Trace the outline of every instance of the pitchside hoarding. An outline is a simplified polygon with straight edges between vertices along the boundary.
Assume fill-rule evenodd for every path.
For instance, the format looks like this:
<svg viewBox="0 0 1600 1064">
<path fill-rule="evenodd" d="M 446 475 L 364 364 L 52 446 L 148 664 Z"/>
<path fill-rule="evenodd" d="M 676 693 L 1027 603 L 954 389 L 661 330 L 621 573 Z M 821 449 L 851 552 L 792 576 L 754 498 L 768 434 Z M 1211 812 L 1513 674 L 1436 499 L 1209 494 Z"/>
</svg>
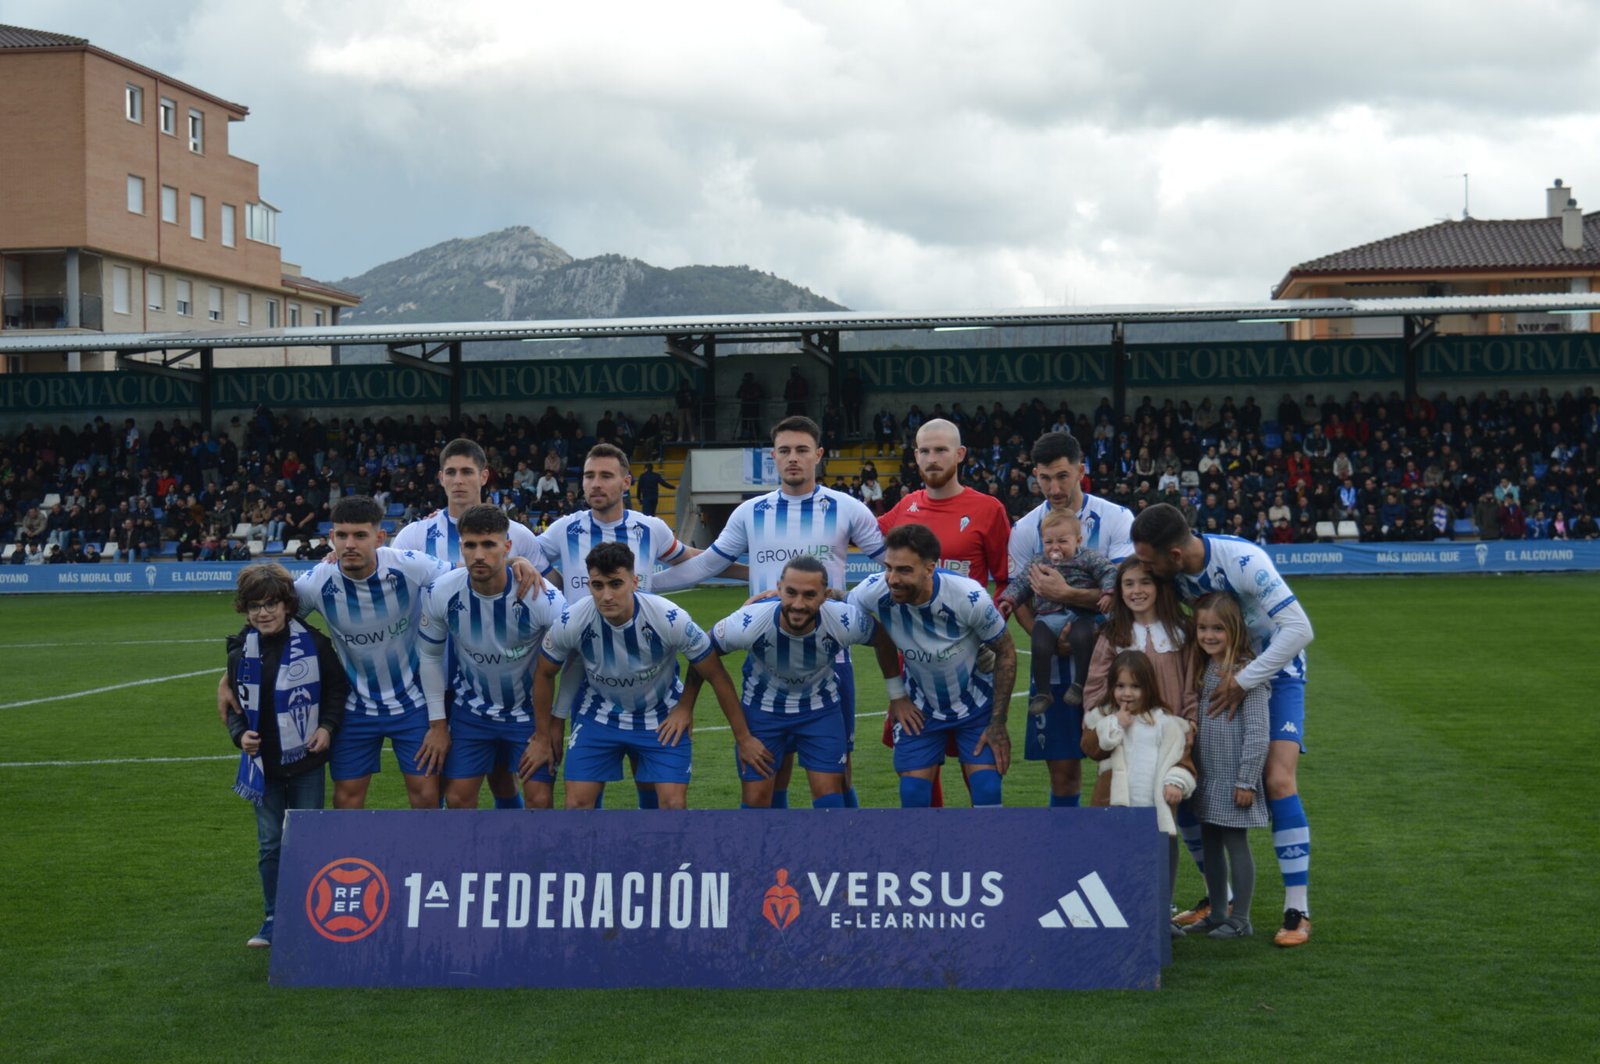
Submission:
<svg viewBox="0 0 1600 1064">
<path fill-rule="evenodd" d="M 291 811 L 281 868 L 270 982 L 288 986 L 447 986 L 797 988 L 805 987 L 1156 988 L 1170 951 L 1165 885 L 1167 845 L 1149 809 L 1017 810 L 669 811 L 477 815 L 407 811 Z"/>
</svg>

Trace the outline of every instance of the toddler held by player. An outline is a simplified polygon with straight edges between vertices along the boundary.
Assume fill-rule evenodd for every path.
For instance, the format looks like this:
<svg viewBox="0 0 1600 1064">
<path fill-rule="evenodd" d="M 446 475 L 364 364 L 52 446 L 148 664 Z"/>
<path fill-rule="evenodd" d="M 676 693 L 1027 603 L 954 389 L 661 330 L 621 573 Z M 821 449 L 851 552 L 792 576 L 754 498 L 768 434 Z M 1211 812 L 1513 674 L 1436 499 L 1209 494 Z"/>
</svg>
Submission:
<svg viewBox="0 0 1600 1064">
<path fill-rule="evenodd" d="M 1196 790 L 1195 768 L 1190 756 L 1191 732 L 1189 722 L 1160 705 L 1155 669 L 1146 653 L 1135 650 L 1119 653 L 1111 665 L 1109 698 L 1084 715 L 1082 744 L 1085 754 L 1101 762 L 1090 805 L 1155 808 L 1158 826 L 1169 838 L 1168 876 L 1165 888 L 1169 906 L 1175 884 L 1177 849 L 1176 805 Z M 1174 924 L 1173 936 L 1183 934 Z"/>
<path fill-rule="evenodd" d="M 1002 614 L 1008 618 L 1021 606 L 1032 603 L 1036 617 L 1031 630 L 1031 655 L 1035 695 L 1029 700 L 1029 714 L 1042 714 L 1051 705 L 1051 666 L 1057 654 L 1073 661 L 1073 682 L 1062 698 L 1069 705 L 1083 704 L 1083 685 L 1095 644 L 1095 614 L 1084 610 L 1078 610 L 1034 596 L 1026 567 L 1009 584 L 996 603 Z M 1077 516 L 1052 509 L 1040 520 L 1042 559 L 1058 571 L 1069 586 L 1080 590 L 1099 589 L 1102 593 L 1094 612 L 1103 614 L 1110 608 L 1116 583 L 1116 567 L 1100 552 L 1082 547 L 1082 531 Z"/>
<path fill-rule="evenodd" d="M 1185 930 L 1215 938 L 1237 938 L 1251 936 L 1250 909 L 1254 885 L 1254 865 L 1246 835 L 1248 828 L 1268 825 L 1263 775 L 1269 744 L 1269 704 L 1265 685 L 1246 691 L 1241 705 L 1231 712 L 1211 709 L 1211 699 L 1223 677 L 1241 667 L 1250 658 L 1249 637 L 1238 602 L 1226 592 L 1205 595 L 1195 602 L 1194 670 L 1199 699 L 1198 732 L 1194 757 L 1201 774 L 1194 804 L 1201 825 L 1205 873 L 1209 899 L 1225 899 L 1231 879 L 1232 894 L 1231 913 L 1215 904 L 1206 918 Z"/>
</svg>

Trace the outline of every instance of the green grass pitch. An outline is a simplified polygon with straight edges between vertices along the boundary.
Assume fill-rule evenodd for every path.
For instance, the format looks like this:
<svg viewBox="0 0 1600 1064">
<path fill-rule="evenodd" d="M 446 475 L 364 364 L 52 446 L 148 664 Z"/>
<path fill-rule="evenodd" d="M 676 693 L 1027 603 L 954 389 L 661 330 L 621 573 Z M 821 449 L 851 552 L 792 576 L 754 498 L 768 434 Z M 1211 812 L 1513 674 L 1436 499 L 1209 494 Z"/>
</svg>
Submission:
<svg viewBox="0 0 1600 1064">
<path fill-rule="evenodd" d="M 283 991 L 266 986 L 267 953 L 243 947 L 259 918 L 252 812 L 228 791 L 235 765 L 213 707 L 224 634 L 237 624 L 222 594 L 5 597 L 0 607 L 0 1056 L 7 1060 L 681 1060 L 773 1056 L 802 1060 L 1168 1059 L 1177 1060 L 1594 1060 L 1600 1041 L 1600 825 L 1591 793 L 1600 741 L 1596 696 L 1600 576 L 1295 580 L 1315 626 L 1301 786 L 1312 826 L 1314 939 L 1304 950 L 1278 951 L 1269 942 L 1281 890 L 1266 831 L 1256 832 L 1258 937 L 1240 942 L 1181 941 L 1158 993 L 910 991 Z M 877 744 L 883 690 L 867 651 L 858 656 L 862 723 L 856 770 L 863 805 L 897 804 L 888 751 Z M 690 806 L 733 807 L 738 797 L 727 732 L 701 733 Z M 1041 765 L 1018 763 L 1005 781 L 1007 805 L 1043 805 L 1046 789 Z M 738 595 L 713 589 L 676 596 L 704 623 L 732 610 Z M 400 779 L 390 760 L 372 790 L 373 807 L 401 807 Z M 1203 893 L 1192 864 L 1180 871 L 1180 902 Z M 698 712 L 703 727 L 721 723 L 708 694 Z M 1013 734 L 1021 735 L 1022 700 L 1014 702 Z"/>
</svg>

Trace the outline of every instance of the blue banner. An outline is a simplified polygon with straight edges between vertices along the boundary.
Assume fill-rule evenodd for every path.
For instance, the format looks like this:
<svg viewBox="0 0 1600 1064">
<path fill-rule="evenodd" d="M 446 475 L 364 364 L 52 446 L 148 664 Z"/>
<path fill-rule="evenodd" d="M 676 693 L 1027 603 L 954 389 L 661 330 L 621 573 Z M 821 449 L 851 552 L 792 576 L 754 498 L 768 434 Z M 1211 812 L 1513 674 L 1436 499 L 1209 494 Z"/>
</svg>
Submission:
<svg viewBox="0 0 1600 1064">
<path fill-rule="evenodd" d="M 503 815 L 415 811 L 291 811 L 282 859 L 270 982 L 284 986 L 796 987 L 1156 988 L 1170 948 L 1165 891 L 1166 844 L 1151 810 L 929 810 L 608 812 Z"/>
<path fill-rule="evenodd" d="M 187 562 L 162 561 L 131 564 L 123 563 L 8 565 L 0 567 L 0 592 L 153 592 L 234 590 L 238 574 L 249 562 Z M 272 557 L 259 560 L 280 562 L 295 576 L 315 563 Z"/>
<path fill-rule="evenodd" d="M 1340 543 L 1270 546 L 1266 548 L 1280 571 L 1287 575 L 1355 575 L 1385 573 L 1429 574 L 1434 573 L 1559 571 L 1564 570 L 1600 570 L 1600 541 L 1513 540 L 1509 541 L 1388 543 L 1376 544 Z"/>
</svg>

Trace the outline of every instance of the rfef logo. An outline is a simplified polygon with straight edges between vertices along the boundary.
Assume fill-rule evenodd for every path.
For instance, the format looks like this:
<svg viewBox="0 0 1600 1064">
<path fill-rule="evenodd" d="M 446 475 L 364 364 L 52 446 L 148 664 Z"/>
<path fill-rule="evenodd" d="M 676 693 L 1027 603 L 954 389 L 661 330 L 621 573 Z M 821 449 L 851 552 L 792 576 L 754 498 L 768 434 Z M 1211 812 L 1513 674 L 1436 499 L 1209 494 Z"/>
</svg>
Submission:
<svg viewBox="0 0 1600 1064">
<path fill-rule="evenodd" d="M 382 872 L 370 862 L 355 858 L 344 858 L 328 863 L 313 878 L 306 894 L 306 911 L 313 928 L 323 937 L 336 942 L 353 942 L 370 935 L 384 920 L 389 906 L 390 896 L 388 884 Z"/>
<path fill-rule="evenodd" d="M 779 868 L 776 873 L 776 883 L 765 891 L 763 903 L 763 914 L 767 921 L 780 931 L 784 930 L 796 920 L 800 912 L 800 901 L 798 891 L 788 884 L 788 874 L 786 869 Z"/>
</svg>

